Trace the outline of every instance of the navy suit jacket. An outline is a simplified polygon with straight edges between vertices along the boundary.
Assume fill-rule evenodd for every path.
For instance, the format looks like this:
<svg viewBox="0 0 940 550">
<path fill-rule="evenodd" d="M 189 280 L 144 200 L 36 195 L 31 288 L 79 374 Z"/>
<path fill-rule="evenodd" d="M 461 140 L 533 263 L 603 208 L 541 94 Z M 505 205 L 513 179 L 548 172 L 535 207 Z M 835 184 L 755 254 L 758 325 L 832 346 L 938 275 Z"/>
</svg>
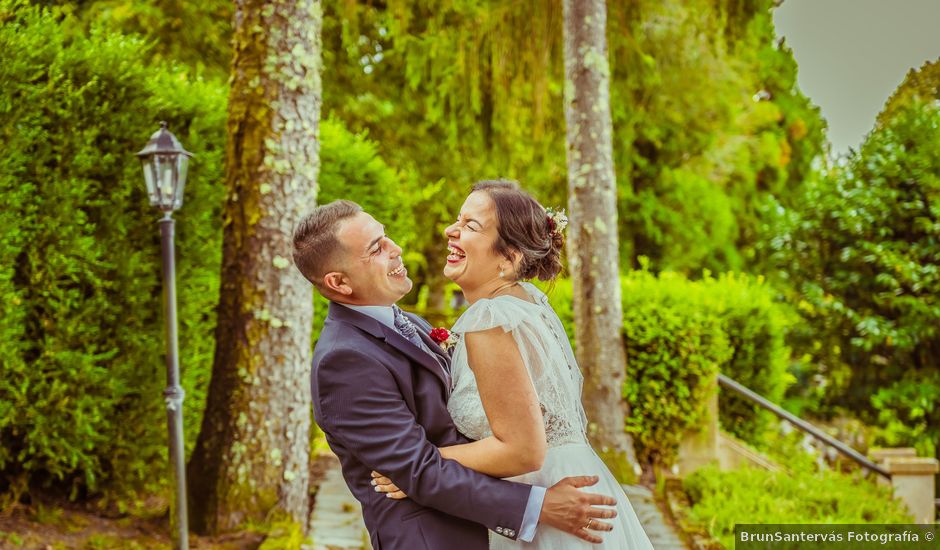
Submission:
<svg viewBox="0 0 940 550">
<path fill-rule="evenodd" d="M 439 357 L 434 357 L 419 349 L 393 329 L 367 315 L 332 302 L 314 352 L 311 379 L 315 418 L 332 450 L 339 458 L 347 485 L 361 504 L 373 547 L 377 550 L 429 550 L 452 549 L 484 550 L 488 548 L 487 529 L 519 533 L 531 486 L 488 477 L 442 457 L 436 448 L 468 442 L 456 429 L 445 405 L 449 390 L 441 364 L 449 365 L 449 357 L 428 337 L 429 325 L 421 318 L 407 313 L 427 345 Z M 374 469 L 389 477 L 409 496 L 406 500 L 394 500 L 374 491 L 369 473 Z"/>
</svg>

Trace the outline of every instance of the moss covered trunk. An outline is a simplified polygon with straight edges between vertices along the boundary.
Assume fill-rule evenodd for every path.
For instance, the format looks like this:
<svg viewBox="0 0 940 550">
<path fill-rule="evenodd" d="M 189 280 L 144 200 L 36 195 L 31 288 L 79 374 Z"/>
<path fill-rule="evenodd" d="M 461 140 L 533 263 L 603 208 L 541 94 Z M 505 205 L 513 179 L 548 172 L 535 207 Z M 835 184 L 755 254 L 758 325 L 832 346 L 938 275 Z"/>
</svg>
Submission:
<svg viewBox="0 0 940 550">
<path fill-rule="evenodd" d="M 321 5 L 313 0 L 276 1 L 236 0 L 226 148 L 226 202 L 224 208 L 223 253 L 215 355 L 205 414 L 196 447 L 189 464 L 191 526 L 199 532 L 219 532 L 233 529 L 247 521 L 260 522 L 279 516 L 305 525 L 308 512 L 310 406 L 309 379 L 312 289 L 290 262 L 292 228 L 303 212 L 315 204 L 319 163 L 318 125 L 321 101 L 320 60 Z"/>
<path fill-rule="evenodd" d="M 573 299 L 576 351 L 585 376 L 583 401 L 590 423 L 588 432 L 595 447 L 621 481 L 632 479 L 635 458 L 631 439 L 624 429 L 624 419 L 628 411 L 621 390 L 625 375 L 625 354 L 621 338 L 622 310 L 620 287 L 616 189 L 612 150 L 612 129 L 606 35 L 606 8 L 604 0 L 564 0 L 564 23 L 565 107 L 570 215 L 572 222 L 569 232 L 569 267 L 573 284 Z"/>
</svg>

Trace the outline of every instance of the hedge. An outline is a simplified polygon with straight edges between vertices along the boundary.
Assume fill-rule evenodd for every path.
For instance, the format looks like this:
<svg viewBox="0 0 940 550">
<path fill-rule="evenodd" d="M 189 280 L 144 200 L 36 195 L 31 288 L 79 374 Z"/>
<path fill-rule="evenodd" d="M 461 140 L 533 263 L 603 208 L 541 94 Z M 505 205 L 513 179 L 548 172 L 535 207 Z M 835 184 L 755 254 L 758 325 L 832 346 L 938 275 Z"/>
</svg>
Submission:
<svg viewBox="0 0 940 550">
<path fill-rule="evenodd" d="M 147 47 L 140 39 L 96 30 L 86 36 L 78 33 L 56 12 L 8 0 L 0 0 L 0 140 L 5 144 L 0 159 L 0 227 L 0 412 L 0 491 L 9 503 L 33 485 L 60 489 L 72 497 L 103 493 L 129 505 L 137 495 L 166 487 L 166 426 L 162 392 L 165 382 L 158 212 L 148 204 L 139 163 L 134 156 L 163 119 L 195 158 L 191 161 L 184 205 L 176 214 L 181 381 L 186 392 L 184 423 L 187 445 L 190 450 L 200 425 L 214 349 L 215 310 L 219 289 L 226 100 L 228 91 L 223 83 L 193 78 L 175 66 L 147 65 Z M 321 200 L 353 195 L 405 243 L 414 236 L 411 212 L 389 198 L 404 184 L 400 174 L 386 165 L 367 136 L 350 134 L 337 119 L 321 123 Z"/>
<path fill-rule="evenodd" d="M 715 278 L 707 274 L 703 280 L 693 281 L 674 273 L 653 274 L 641 270 L 624 275 L 621 280 L 624 316 L 623 335 L 627 358 L 627 371 L 623 391 L 632 413 L 625 421 L 625 429 L 634 436 L 639 458 L 649 464 L 671 465 L 683 435 L 702 422 L 709 385 L 719 370 L 774 400 L 779 401 L 791 376 L 787 372 L 789 351 L 784 344 L 784 337 L 793 319 L 784 307 L 774 301 L 774 293 L 762 279 L 730 274 Z M 738 435 L 757 436 L 766 422 L 763 412 L 721 393 L 720 420 L 725 428 Z M 559 280 L 548 296 L 573 339 L 570 281 Z"/>
</svg>

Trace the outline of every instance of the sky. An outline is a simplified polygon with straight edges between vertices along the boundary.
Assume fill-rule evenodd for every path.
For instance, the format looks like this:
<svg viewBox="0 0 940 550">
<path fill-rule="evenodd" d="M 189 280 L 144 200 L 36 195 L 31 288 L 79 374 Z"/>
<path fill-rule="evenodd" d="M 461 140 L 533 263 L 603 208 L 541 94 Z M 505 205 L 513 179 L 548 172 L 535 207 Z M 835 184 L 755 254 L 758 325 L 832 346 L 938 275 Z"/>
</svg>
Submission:
<svg viewBox="0 0 940 550">
<path fill-rule="evenodd" d="M 786 0 L 773 14 L 777 34 L 784 37 L 799 66 L 798 84 L 804 93 L 820 108 L 829 128 L 828 135 L 834 155 L 845 153 L 851 148 L 857 148 L 871 129 L 885 102 L 911 68 L 920 67 L 925 61 L 940 59 L 940 0 Z"/>
</svg>

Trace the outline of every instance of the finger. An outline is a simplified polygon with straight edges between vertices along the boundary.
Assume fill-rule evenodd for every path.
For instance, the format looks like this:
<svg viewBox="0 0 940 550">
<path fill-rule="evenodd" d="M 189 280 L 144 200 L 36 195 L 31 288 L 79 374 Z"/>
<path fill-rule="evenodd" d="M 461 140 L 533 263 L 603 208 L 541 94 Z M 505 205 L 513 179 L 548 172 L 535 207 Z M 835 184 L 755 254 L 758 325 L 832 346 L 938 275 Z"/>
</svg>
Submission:
<svg viewBox="0 0 940 550">
<path fill-rule="evenodd" d="M 378 477 L 383 477 L 382 474 L 376 471 L 372 471 L 371 473 L 371 477 L 375 478 Z"/>
<path fill-rule="evenodd" d="M 603 541 L 599 536 L 592 534 L 588 531 L 584 529 L 578 529 L 574 534 L 578 537 L 584 540 L 593 544 L 599 544 L 603 542 Z"/>
<path fill-rule="evenodd" d="M 585 493 L 586 502 L 593 507 L 600 506 L 614 506 L 618 503 L 615 498 L 606 495 Z"/>
<path fill-rule="evenodd" d="M 591 522 L 590 529 L 596 531 L 603 531 L 608 532 L 613 530 L 613 525 L 609 524 L 605 522 L 595 520 Z"/>
<path fill-rule="evenodd" d="M 386 496 L 388 498 L 399 500 L 407 498 L 407 496 L 403 491 L 397 490 L 395 492 L 387 493 Z"/>
<path fill-rule="evenodd" d="M 372 478 L 371 483 L 373 486 L 388 485 L 392 485 L 392 481 L 388 478 L 383 476 L 381 477 Z"/>
<path fill-rule="evenodd" d="M 611 519 L 617 517 L 617 512 L 615 509 L 607 508 L 600 508 L 596 506 L 592 506 L 588 511 L 587 515 L 592 518 Z M 611 504 L 608 506 L 612 506 L 615 504 Z"/>
<path fill-rule="evenodd" d="M 392 493 L 401 490 L 394 484 L 391 483 L 387 484 L 379 484 L 374 486 L 374 491 L 382 493 Z"/>
<path fill-rule="evenodd" d="M 566 478 L 562 481 L 567 481 L 570 485 L 577 488 L 590 486 L 596 484 L 599 480 L 598 476 L 571 476 Z"/>
</svg>

